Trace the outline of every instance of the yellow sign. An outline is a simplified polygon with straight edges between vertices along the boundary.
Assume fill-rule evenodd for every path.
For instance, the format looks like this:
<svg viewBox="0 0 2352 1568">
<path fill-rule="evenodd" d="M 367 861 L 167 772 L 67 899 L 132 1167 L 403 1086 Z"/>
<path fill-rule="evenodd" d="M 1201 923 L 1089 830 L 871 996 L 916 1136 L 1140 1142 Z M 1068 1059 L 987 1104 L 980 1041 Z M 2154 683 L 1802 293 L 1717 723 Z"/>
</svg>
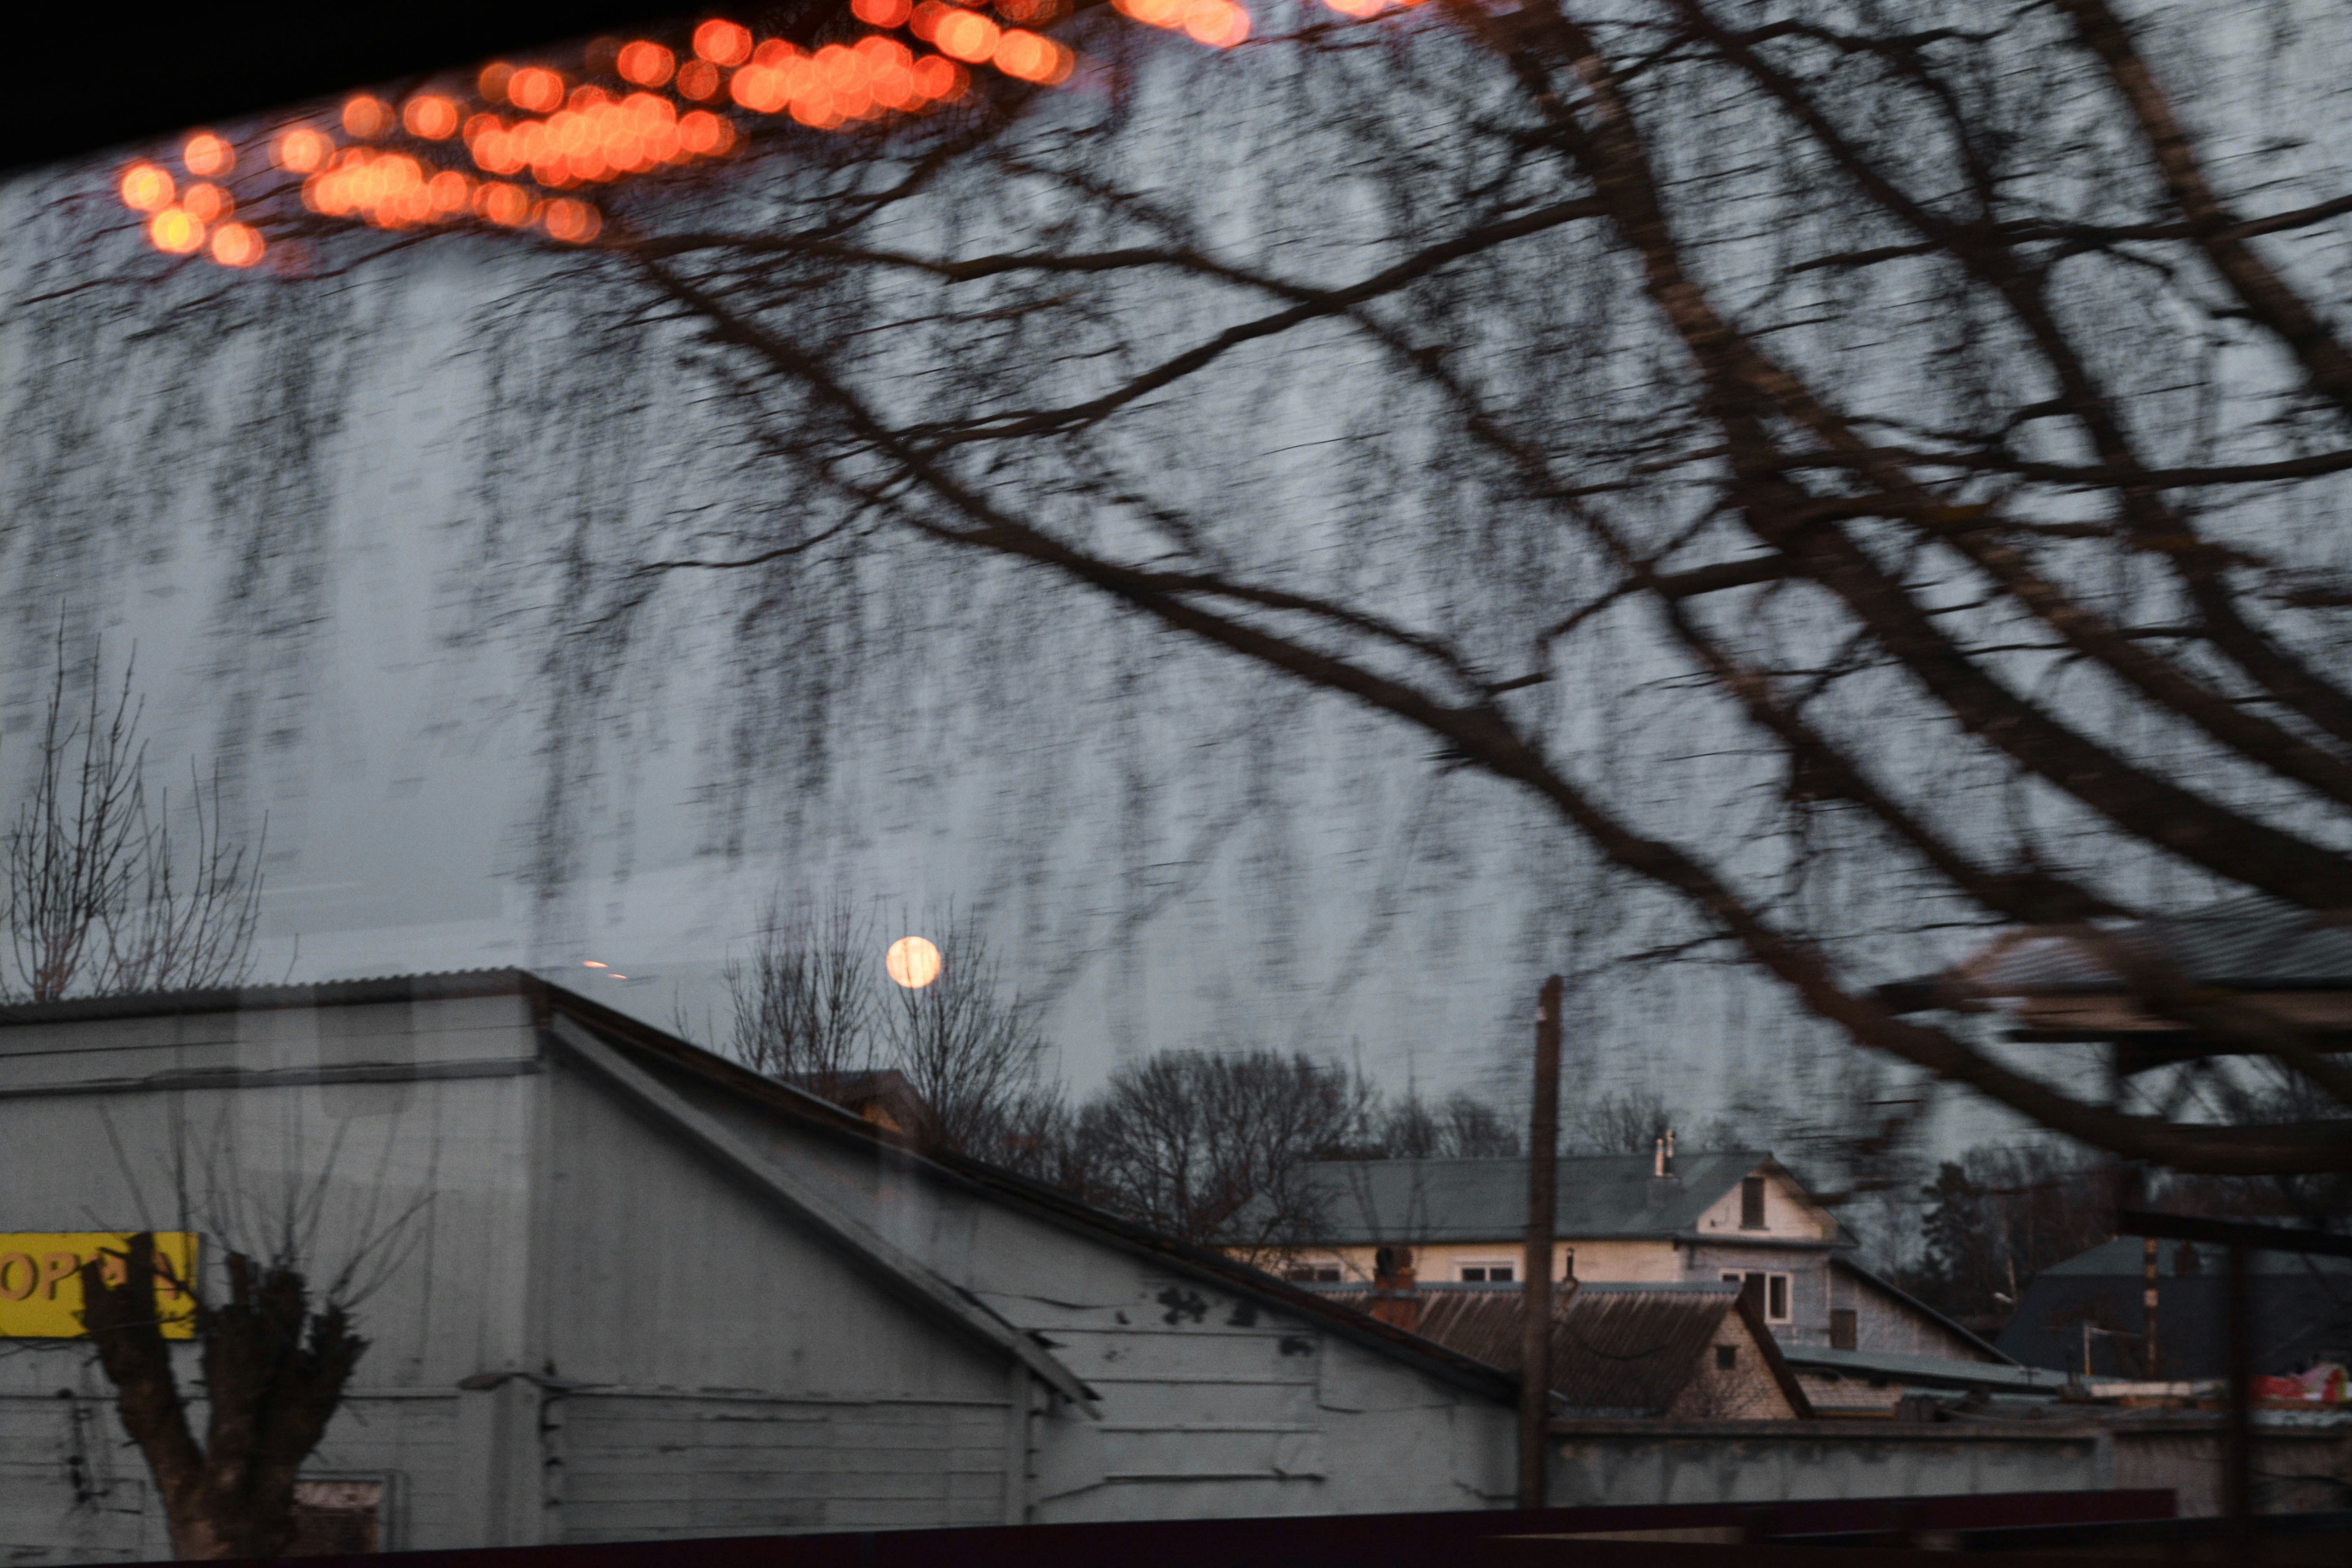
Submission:
<svg viewBox="0 0 2352 1568">
<path fill-rule="evenodd" d="M 100 1261 L 110 1283 L 121 1280 L 130 1233 L 0 1233 L 0 1338 L 76 1338 L 83 1336 L 80 1267 L 94 1259 Z M 193 1279 L 197 1237 L 193 1233 L 156 1233 L 157 1307 L 166 1339 L 193 1338 L 192 1299 L 181 1284 Z"/>
</svg>

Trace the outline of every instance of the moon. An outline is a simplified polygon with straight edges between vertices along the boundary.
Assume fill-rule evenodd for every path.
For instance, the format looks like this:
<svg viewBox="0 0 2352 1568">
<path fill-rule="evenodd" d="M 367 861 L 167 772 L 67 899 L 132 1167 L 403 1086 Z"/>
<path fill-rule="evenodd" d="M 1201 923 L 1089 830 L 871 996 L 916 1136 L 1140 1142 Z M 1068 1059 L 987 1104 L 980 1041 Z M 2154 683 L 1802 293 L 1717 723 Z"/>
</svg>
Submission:
<svg viewBox="0 0 2352 1568">
<path fill-rule="evenodd" d="M 899 986 L 908 989 L 920 989 L 933 983 L 941 972 L 942 962 L 940 951 L 930 941 L 919 936 L 906 936 L 893 942 L 887 952 L 886 968 L 890 979 Z"/>
</svg>

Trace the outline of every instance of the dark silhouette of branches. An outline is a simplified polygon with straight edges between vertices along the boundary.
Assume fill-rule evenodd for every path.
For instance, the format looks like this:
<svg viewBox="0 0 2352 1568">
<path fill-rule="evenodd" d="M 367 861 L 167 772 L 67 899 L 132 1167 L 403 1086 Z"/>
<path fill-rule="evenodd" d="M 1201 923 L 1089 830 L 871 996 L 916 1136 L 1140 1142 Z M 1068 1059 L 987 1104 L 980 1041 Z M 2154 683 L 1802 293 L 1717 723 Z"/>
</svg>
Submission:
<svg viewBox="0 0 2352 1568">
<path fill-rule="evenodd" d="M 96 650 L 87 665 L 88 699 L 78 713 L 71 705 L 62 637 L 28 788 L 8 826 L 5 844 L 6 908 L 13 970 L 5 988 L 30 1001 L 50 1001 L 71 995 L 209 988 L 239 984 L 250 974 L 262 883 L 258 847 L 230 837 L 223 819 L 220 777 L 206 780 L 192 767 L 184 828 L 177 832 L 168 791 L 152 807 L 146 795 L 146 747 L 137 733 L 143 703 L 134 696 L 133 667 L 128 663 L 110 704 L 104 696 Z"/>
</svg>

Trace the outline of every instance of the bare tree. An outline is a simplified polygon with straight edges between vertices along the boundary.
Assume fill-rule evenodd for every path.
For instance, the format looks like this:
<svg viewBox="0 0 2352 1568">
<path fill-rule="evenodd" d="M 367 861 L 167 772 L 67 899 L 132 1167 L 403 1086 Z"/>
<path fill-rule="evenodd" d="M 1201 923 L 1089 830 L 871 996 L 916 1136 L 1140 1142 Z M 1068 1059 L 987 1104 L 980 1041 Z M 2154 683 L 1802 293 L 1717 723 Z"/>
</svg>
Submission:
<svg viewBox="0 0 2352 1568">
<path fill-rule="evenodd" d="M 867 1076 L 887 1068 L 902 1075 L 921 1125 L 907 1130 L 927 1143 L 980 1156 L 1045 1157 L 1040 1151 L 1066 1148 L 1058 1094 L 1040 1081 L 1045 1040 L 1038 1018 L 1016 988 L 1008 989 L 979 921 L 950 907 L 921 921 L 942 957 L 939 976 L 924 986 L 908 989 L 886 982 L 880 924 L 873 913 L 838 895 L 771 902 L 749 964 L 730 964 L 726 977 L 734 1010 L 733 1053 L 749 1067 L 836 1100 Z"/>
<path fill-rule="evenodd" d="M 1412 1091 L 1385 1108 L 1372 1148 L 1381 1158 L 1489 1158 L 1516 1156 L 1521 1152 L 1522 1136 L 1503 1111 L 1468 1090 L 1456 1090 L 1433 1107 Z"/>
<path fill-rule="evenodd" d="M 134 1236 L 123 1254 L 88 1262 L 81 1271 L 83 1321 L 116 1394 L 123 1426 L 146 1459 L 165 1512 L 175 1556 L 191 1561 L 280 1556 L 294 1539 L 296 1473 L 324 1434 L 367 1342 L 357 1334 L 343 1304 L 331 1298 L 314 1306 L 310 1284 L 289 1259 L 259 1261 L 237 1253 L 226 1258 L 226 1299 L 207 1301 L 194 1281 L 173 1281 L 196 1296 L 193 1313 L 209 1419 L 202 1443 L 191 1430 L 157 1305 L 162 1264 L 151 1232 Z"/>
<path fill-rule="evenodd" d="M 82 1323 L 114 1393 L 121 1425 L 144 1458 L 164 1510 L 175 1556 L 184 1559 L 268 1558 L 285 1553 L 299 1526 L 298 1472 L 324 1437 L 368 1342 L 356 1327 L 357 1310 L 398 1270 L 420 1234 L 413 1224 L 434 1202 L 437 1152 L 403 1203 L 390 1183 L 390 1141 L 371 1180 L 354 1184 L 336 1180 L 345 1144 L 338 1132 L 315 1170 L 283 1165 L 264 1176 L 240 1158 L 237 1122 L 225 1110 L 204 1137 L 184 1117 L 170 1124 L 163 1158 L 179 1232 L 205 1237 L 219 1250 L 182 1275 L 152 1230 L 133 1235 L 121 1253 L 106 1251 L 81 1268 Z M 174 1337 L 194 1341 L 204 1431 L 196 1432 L 171 1350 Z M 134 1193 L 143 1184 L 131 1153 L 110 1123 L 108 1132 Z M 348 1236 L 339 1258 L 327 1254 L 330 1219 Z"/>
<path fill-rule="evenodd" d="M 758 1072 L 797 1082 L 827 1098 L 851 1077 L 872 1069 L 876 1003 L 874 973 L 879 949 L 875 921 L 839 894 L 822 901 L 807 894 L 787 902 L 780 896 L 768 905 L 748 966 L 730 962 L 724 975 L 733 1007 L 733 1053 Z"/>
<path fill-rule="evenodd" d="M 2235 1119 L 2133 1103 L 2063 1051 L 2019 1059 L 1979 1016 L 1900 1013 L 1877 985 L 1923 971 L 1953 928 L 2096 921 L 2236 889 L 2331 919 L 2352 905 L 2352 691 L 2339 677 L 2352 600 L 2340 505 L 2352 463 L 2352 351 L 2336 255 L 2347 209 L 2344 8 L 2294 0 L 2116 8 L 2101 0 L 1988 10 L 1958 0 L 1649 0 L 1599 5 L 1538 0 L 1506 11 L 1458 3 L 1301 26 L 1214 58 L 1090 7 L 1061 30 L 1100 66 L 1101 93 L 1055 96 L 988 75 L 955 110 L 831 136 L 745 113 L 734 195 L 663 175 L 602 196 L 603 227 L 511 331 L 562 334 L 581 395 L 534 384 L 509 417 L 555 445 L 677 437 L 692 398 L 625 408 L 606 389 L 687 349 L 756 454 L 728 521 L 666 505 L 563 538 L 559 627 L 591 663 L 647 657 L 625 632 L 671 581 L 735 581 L 746 637 L 746 665 L 820 674 L 802 689 L 851 710 L 841 642 L 872 604 L 976 604 L 975 580 L 1018 583 L 1098 666 L 1103 640 L 1173 633 L 1268 684 L 1328 694 L 1517 795 L 1540 830 L 1604 863 L 1661 928 L 1641 953 L 1736 956 L 1846 1039 L 2116 1156 L 2217 1173 L 2352 1168 L 2352 1071 L 2324 1040 L 2226 1041 L 2247 1073 L 2316 1095 L 2328 1112 Z M 969 668 L 1004 701 L 1039 683 L 1026 646 Z M 359 254 L 365 231 L 289 208 L 281 232 Z M 810 5 L 782 23 L 802 47 L 859 30 L 837 7 Z M 428 168 L 464 149 L 403 142 Z"/>
<path fill-rule="evenodd" d="M 1008 992 L 982 928 L 972 918 L 950 909 L 929 922 L 942 963 L 938 977 L 923 987 L 896 987 L 880 1007 L 884 1059 L 905 1076 L 927 1118 L 924 1137 L 947 1148 L 975 1152 L 1016 1135 L 1008 1130 L 1034 1102 L 1045 1043 L 1037 1019 L 1016 988 Z"/>
<path fill-rule="evenodd" d="M 229 837 L 223 823 L 220 782 L 192 773 L 184 833 L 176 835 L 168 791 L 151 808 L 146 793 L 146 748 L 137 733 L 144 702 L 134 697 L 133 665 L 128 661 L 111 703 L 105 701 L 100 655 L 95 647 L 79 675 L 89 696 L 78 713 L 71 702 L 62 635 L 28 790 L 7 829 L 5 852 L 12 975 L 0 980 L 0 992 L 44 1002 L 76 994 L 196 989 L 241 984 L 251 973 L 262 885 L 259 850 Z"/>
<path fill-rule="evenodd" d="M 1078 1112 L 1075 1136 L 1084 1149 L 1095 1202 L 1184 1239 L 1264 1252 L 1316 1230 L 1322 1202 L 1306 1167 L 1315 1162 L 1360 1152 L 1374 1097 L 1368 1084 L 1345 1066 L 1265 1050 L 1231 1053 L 1170 1051 L 1118 1068 L 1102 1093 Z"/>
</svg>

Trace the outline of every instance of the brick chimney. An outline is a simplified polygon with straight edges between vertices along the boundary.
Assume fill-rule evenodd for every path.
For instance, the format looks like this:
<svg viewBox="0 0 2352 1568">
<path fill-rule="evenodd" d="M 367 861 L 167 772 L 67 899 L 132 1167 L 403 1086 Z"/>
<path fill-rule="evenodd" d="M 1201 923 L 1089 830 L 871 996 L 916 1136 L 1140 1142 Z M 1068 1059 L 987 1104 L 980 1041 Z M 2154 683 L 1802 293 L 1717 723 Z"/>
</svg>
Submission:
<svg viewBox="0 0 2352 1568">
<path fill-rule="evenodd" d="M 1376 1250 L 1373 1298 L 1370 1311 L 1374 1318 L 1408 1331 L 1418 1331 L 1419 1306 L 1413 1257 L 1409 1247 L 1384 1246 Z"/>
</svg>

